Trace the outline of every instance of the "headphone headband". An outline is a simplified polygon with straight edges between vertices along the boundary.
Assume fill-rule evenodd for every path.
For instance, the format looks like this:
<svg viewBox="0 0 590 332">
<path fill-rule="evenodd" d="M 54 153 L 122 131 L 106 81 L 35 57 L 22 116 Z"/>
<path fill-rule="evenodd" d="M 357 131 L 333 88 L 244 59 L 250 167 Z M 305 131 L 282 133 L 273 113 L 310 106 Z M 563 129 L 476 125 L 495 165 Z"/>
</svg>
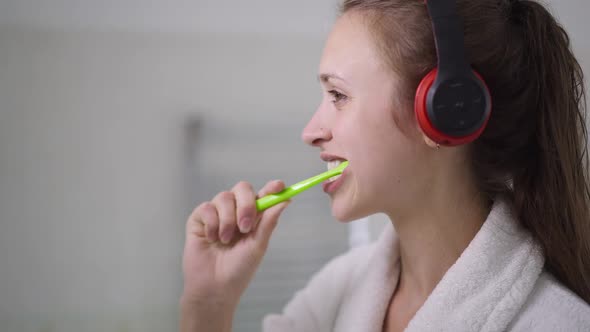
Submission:
<svg viewBox="0 0 590 332">
<path fill-rule="evenodd" d="M 471 69 L 464 50 L 463 23 L 457 12 L 455 0 L 434 0 L 425 2 L 432 22 L 435 43 L 438 62 L 438 73 L 443 75 L 448 71 L 455 73 L 470 73 Z"/>
</svg>

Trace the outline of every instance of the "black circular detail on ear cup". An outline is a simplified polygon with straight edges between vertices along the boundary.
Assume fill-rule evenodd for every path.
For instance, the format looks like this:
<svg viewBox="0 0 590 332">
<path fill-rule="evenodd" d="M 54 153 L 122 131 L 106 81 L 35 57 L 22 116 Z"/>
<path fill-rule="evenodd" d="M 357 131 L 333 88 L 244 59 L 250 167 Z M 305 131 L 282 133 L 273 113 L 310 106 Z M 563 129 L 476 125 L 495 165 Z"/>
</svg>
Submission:
<svg viewBox="0 0 590 332">
<path fill-rule="evenodd" d="M 466 136 L 478 131 L 485 124 L 491 109 L 491 99 L 488 91 L 485 85 L 476 75 L 471 76 L 456 76 L 443 79 L 438 78 L 428 92 L 426 100 L 428 116 L 433 126 L 441 132 L 449 136 L 459 137 Z"/>
</svg>

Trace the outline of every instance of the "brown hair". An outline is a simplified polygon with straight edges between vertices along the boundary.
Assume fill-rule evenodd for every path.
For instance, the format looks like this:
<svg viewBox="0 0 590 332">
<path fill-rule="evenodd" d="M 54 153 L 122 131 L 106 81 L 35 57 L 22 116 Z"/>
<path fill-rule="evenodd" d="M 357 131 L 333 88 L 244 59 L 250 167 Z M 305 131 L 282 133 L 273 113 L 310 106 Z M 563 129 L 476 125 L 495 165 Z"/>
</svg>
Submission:
<svg viewBox="0 0 590 332">
<path fill-rule="evenodd" d="M 493 109 L 488 125 L 481 137 L 470 145 L 470 159 L 480 191 L 491 199 L 500 195 L 510 196 L 520 223 L 527 228 L 542 247 L 546 259 L 545 268 L 586 302 L 590 304 L 590 194 L 588 177 L 587 135 L 585 121 L 585 92 L 581 67 L 572 53 L 568 35 L 544 6 L 534 0 L 457 0 L 458 11 L 463 20 L 466 52 L 473 67 L 484 77 L 492 95 Z M 393 0 L 343 0 L 340 12 L 356 11 L 364 14 L 385 61 L 395 73 L 403 77 L 403 100 L 413 102 L 414 91 L 422 77 L 436 65 L 436 55 L 431 24 L 423 1 Z"/>
</svg>

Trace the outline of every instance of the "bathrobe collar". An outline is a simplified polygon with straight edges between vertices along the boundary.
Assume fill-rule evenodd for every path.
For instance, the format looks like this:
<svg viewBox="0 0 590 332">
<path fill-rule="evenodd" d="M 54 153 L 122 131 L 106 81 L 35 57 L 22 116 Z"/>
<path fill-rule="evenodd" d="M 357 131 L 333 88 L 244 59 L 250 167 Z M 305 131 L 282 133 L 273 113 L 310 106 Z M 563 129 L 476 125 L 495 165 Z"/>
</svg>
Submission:
<svg viewBox="0 0 590 332">
<path fill-rule="evenodd" d="M 502 199 L 498 199 L 494 203 L 490 213 L 480 230 L 455 263 L 449 269 L 407 326 L 406 332 L 433 331 L 503 331 L 522 307 L 543 269 L 544 258 L 539 247 L 525 230 L 519 227 L 506 202 Z M 389 223 L 379 238 L 369 259 L 369 271 L 357 279 L 341 308 L 342 313 L 335 325 L 335 331 L 356 331 L 381 332 L 387 308 L 398 281 L 400 271 L 399 260 L 399 239 L 393 228 Z"/>
</svg>

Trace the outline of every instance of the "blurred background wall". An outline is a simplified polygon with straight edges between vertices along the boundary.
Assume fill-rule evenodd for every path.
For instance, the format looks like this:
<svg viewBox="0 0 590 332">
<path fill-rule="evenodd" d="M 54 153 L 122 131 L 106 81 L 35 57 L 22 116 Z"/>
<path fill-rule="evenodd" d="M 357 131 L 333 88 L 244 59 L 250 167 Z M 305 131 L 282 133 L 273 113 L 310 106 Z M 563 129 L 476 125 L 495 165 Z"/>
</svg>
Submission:
<svg viewBox="0 0 590 332">
<path fill-rule="evenodd" d="M 177 305 L 182 285 L 180 264 L 185 218 L 198 203 L 244 179 L 259 187 L 269 180 L 279 178 L 291 183 L 326 169 L 315 150 L 300 143 L 299 134 L 320 100 L 320 89 L 315 77 L 323 42 L 335 17 L 336 0 L 170 1 L 109 0 L 0 0 L 0 331 L 177 331 Z M 331 219 L 326 196 L 317 188 L 299 197 L 282 218 L 262 266 L 243 299 L 235 319 L 235 331 L 259 331 L 261 319 L 265 313 L 278 311 L 299 287 L 330 258 L 348 250 L 348 228 Z M 589 27 L 586 18 L 590 3 L 581 0 L 555 1 L 549 2 L 572 36 L 574 48 L 586 70 L 590 74 L 590 41 L 585 37 Z"/>
</svg>

